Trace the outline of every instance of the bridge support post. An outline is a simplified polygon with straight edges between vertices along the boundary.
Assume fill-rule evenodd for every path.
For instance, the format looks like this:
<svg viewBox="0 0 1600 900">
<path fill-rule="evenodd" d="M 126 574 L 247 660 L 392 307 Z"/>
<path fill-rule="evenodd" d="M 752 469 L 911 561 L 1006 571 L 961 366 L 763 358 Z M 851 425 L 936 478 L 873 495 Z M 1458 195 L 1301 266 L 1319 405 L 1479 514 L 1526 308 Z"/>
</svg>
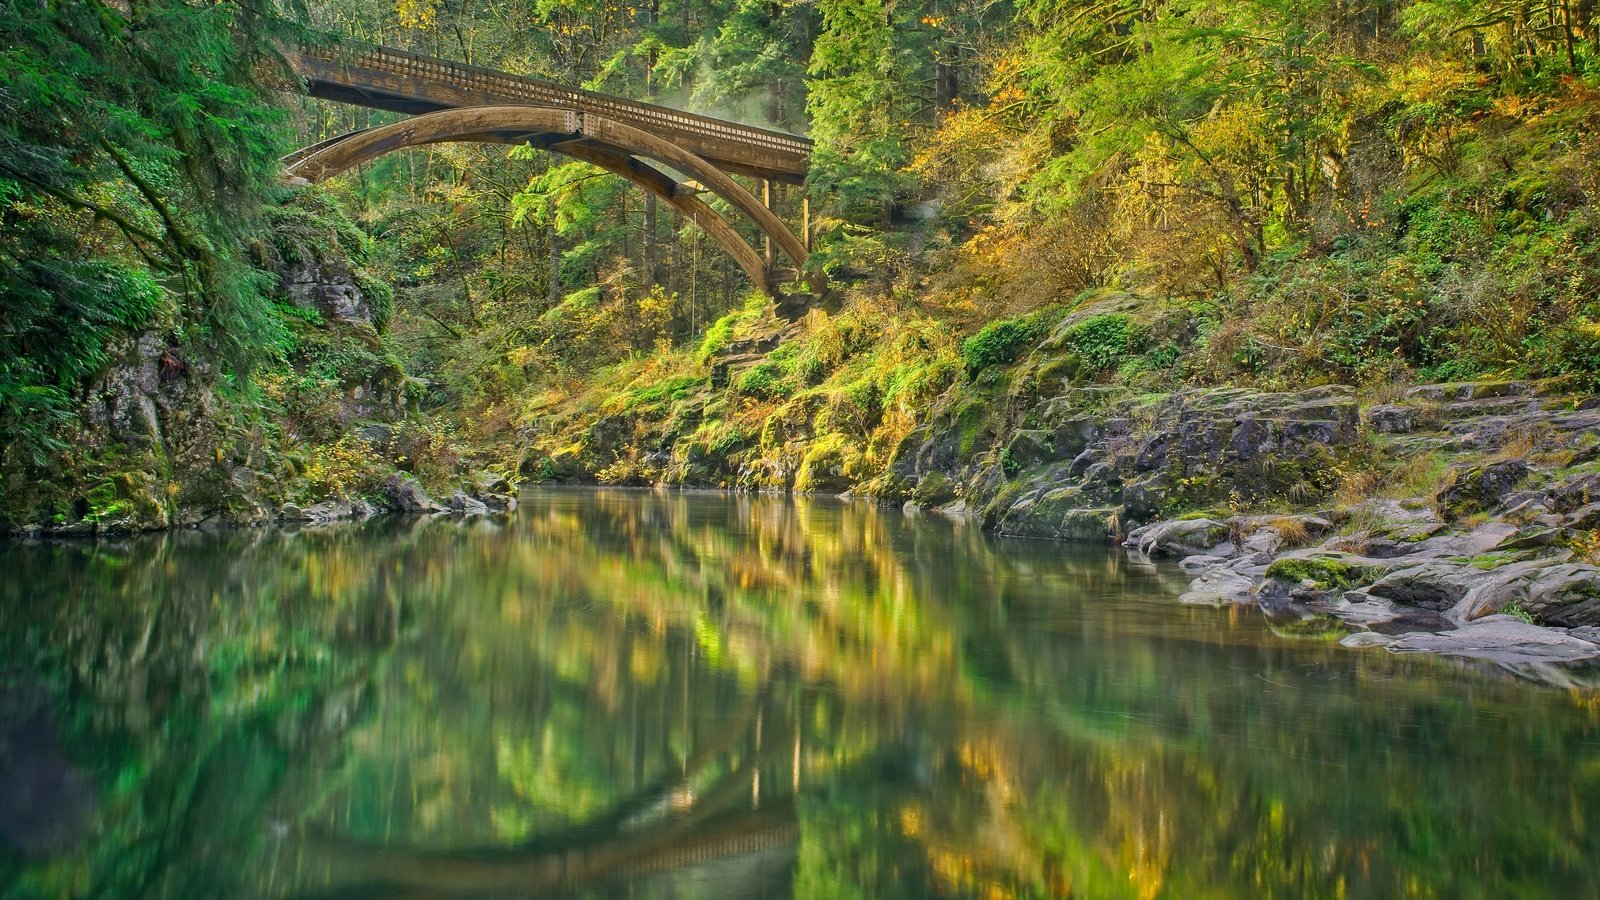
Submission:
<svg viewBox="0 0 1600 900">
<path fill-rule="evenodd" d="M 811 237 L 810 228 L 810 219 L 809 196 L 802 196 L 802 217 L 800 238 L 803 246 L 809 254 Z"/>
<path fill-rule="evenodd" d="M 770 235 L 763 233 L 764 260 L 766 267 L 770 272 L 775 262 L 773 243 Z M 768 209 L 772 209 L 772 189 L 770 180 L 762 178 L 762 204 Z"/>
</svg>

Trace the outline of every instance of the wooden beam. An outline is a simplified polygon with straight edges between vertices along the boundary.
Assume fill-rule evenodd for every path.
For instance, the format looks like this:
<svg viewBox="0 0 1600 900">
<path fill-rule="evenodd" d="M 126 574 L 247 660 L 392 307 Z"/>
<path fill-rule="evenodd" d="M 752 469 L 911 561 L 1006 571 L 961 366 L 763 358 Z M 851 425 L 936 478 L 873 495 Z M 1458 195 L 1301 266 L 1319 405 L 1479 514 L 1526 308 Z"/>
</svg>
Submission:
<svg viewBox="0 0 1600 900">
<path fill-rule="evenodd" d="M 718 168 L 661 138 L 601 117 L 552 108 L 499 106 L 442 110 L 324 142 L 290 156 L 289 173 L 317 182 L 394 150 L 427 144 L 454 141 L 513 143 L 536 141 L 554 151 L 585 160 L 626 178 L 665 201 L 704 230 L 732 256 L 759 290 L 770 291 L 772 264 L 770 245 L 775 242 L 799 269 L 805 261 L 805 248 L 774 214 Z M 695 177 L 755 220 L 769 241 L 767 259 L 758 254 L 727 221 L 698 197 L 698 191 L 634 157 L 635 153 L 650 157 Z"/>
<path fill-rule="evenodd" d="M 731 177 L 705 160 L 664 139 L 628 125 L 586 113 L 581 124 L 583 134 L 599 142 L 646 156 L 699 180 L 754 220 L 765 234 L 769 235 L 797 267 L 803 267 L 807 256 L 805 248 L 781 220 Z"/>
</svg>

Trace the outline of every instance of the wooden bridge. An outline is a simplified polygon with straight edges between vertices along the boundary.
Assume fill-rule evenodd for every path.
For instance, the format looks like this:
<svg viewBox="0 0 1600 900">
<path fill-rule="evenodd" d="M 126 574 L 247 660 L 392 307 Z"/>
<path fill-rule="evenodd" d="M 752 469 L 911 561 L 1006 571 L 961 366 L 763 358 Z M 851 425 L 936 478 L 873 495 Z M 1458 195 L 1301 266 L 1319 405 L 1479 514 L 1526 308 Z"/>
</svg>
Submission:
<svg viewBox="0 0 1600 900">
<path fill-rule="evenodd" d="M 315 182 L 395 150 L 429 144 L 466 141 L 530 145 L 578 158 L 621 176 L 674 207 L 718 242 L 760 289 L 771 292 L 775 284 L 797 278 L 807 255 L 807 245 L 770 208 L 770 182 L 802 183 L 808 170 L 812 142 L 799 136 L 718 119 L 389 48 L 360 46 L 352 48 L 303 48 L 290 57 L 312 97 L 411 115 L 400 122 L 350 133 L 307 147 L 285 158 L 290 174 Z M 729 222 L 699 197 L 712 192 L 754 221 L 764 237 L 764 252 L 757 252 Z M 735 173 L 761 180 L 762 200 L 732 177 Z M 774 247 L 786 257 L 793 269 L 776 266 Z M 810 276 L 813 289 L 820 291 L 819 276 Z"/>
</svg>

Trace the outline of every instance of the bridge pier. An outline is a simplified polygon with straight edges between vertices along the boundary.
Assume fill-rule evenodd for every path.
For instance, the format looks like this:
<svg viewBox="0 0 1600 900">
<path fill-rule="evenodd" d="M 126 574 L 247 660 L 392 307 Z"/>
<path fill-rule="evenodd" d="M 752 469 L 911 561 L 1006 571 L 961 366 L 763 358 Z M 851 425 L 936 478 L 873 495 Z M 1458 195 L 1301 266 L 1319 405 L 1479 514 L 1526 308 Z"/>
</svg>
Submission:
<svg viewBox="0 0 1600 900">
<path fill-rule="evenodd" d="M 770 272 L 775 262 L 773 245 L 770 235 L 763 233 L 763 239 L 764 259 L 766 267 Z M 770 179 L 761 179 L 762 191 L 762 203 L 770 211 L 772 207 L 772 191 Z"/>
</svg>

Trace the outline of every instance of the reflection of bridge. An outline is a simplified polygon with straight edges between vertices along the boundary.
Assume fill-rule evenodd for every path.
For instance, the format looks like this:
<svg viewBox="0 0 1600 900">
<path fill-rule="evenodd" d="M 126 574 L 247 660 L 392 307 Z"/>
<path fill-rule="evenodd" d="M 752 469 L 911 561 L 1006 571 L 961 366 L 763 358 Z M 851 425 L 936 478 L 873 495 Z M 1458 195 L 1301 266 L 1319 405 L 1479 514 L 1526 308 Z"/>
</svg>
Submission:
<svg viewBox="0 0 1600 900">
<path fill-rule="evenodd" d="M 579 158 L 628 179 L 699 225 L 728 252 L 761 290 L 795 276 L 774 266 L 774 245 L 799 272 L 808 248 L 770 208 L 770 181 L 802 183 L 808 170 L 811 142 L 803 137 L 722 120 L 388 48 L 364 47 L 348 51 L 320 48 L 302 50 L 291 56 L 312 97 L 412 115 L 410 119 L 333 138 L 300 150 L 284 159 L 292 174 L 315 182 L 397 149 L 435 143 L 467 141 L 531 145 Z M 714 193 L 754 221 L 765 237 L 765 253 L 759 253 L 725 220 L 699 197 L 702 192 Z M 729 173 L 761 178 L 763 200 L 735 180 Z"/>
<path fill-rule="evenodd" d="M 768 893 L 753 882 L 789 879 L 800 835 L 794 795 L 801 778 L 798 711 L 765 689 L 754 694 L 682 762 L 681 771 L 642 788 L 579 825 L 514 846 L 433 851 L 372 844 L 318 832 L 310 848 L 342 861 L 338 869 L 354 868 L 364 880 L 340 886 L 336 896 L 480 896 L 486 892 L 537 891 L 541 895 L 587 894 L 587 889 L 603 883 L 683 871 L 706 865 L 743 861 L 741 878 L 752 880 L 743 893 Z M 762 770 L 790 775 L 762 793 Z"/>
</svg>

